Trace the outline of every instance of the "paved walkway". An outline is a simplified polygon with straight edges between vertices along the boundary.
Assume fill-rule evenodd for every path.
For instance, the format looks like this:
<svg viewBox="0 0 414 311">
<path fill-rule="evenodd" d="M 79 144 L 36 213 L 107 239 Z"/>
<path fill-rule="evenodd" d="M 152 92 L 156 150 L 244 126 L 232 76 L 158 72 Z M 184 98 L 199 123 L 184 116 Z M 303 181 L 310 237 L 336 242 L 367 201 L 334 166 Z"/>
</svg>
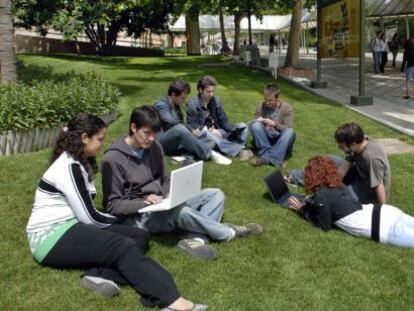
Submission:
<svg viewBox="0 0 414 311">
<path fill-rule="evenodd" d="M 399 71 L 400 63 L 402 57 L 401 52 L 397 60 L 397 67 L 393 68 L 389 60 L 384 74 L 379 75 L 373 74 L 371 54 L 367 53 L 366 61 L 367 65 L 365 78 L 366 94 L 374 97 L 374 105 L 359 107 L 350 105 L 350 95 L 358 95 L 359 66 L 358 59 L 348 59 L 344 60 L 330 59 L 322 59 L 322 80 L 328 81 L 328 89 L 309 89 L 310 79 L 295 77 L 288 77 L 300 85 L 320 95 L 345 105 L 349 108 L 414 137 L 414 93 L 412 98 L 408 99 L 404 99 L 405 75 Z M 316 54 L 301 54 L 299 67 L 316 69 Z M 283 65 L 285 56 L 282 54 L 279 59 L 279 64 Z"/>
</svg>

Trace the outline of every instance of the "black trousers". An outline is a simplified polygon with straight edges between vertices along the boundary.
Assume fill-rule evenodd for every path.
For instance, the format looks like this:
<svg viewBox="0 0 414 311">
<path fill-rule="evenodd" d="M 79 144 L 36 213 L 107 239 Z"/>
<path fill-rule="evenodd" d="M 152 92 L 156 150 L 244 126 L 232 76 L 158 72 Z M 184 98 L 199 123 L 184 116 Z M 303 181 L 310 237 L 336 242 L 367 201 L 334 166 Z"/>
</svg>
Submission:
<svg viewBox="0 0 414 311">
<path fill-rule="evenodd" d="M 385 66 L 388 61 L 388 52 L 382 52 L 381 57 L 381 63 L 379 67 L 380 68 L 380 72 L 384 73 L 385 69 Z"/>
<path fill-rule="evenodd" d="M 140 229 L 125 225 L 115 224 L 105 229 L 100 229 L 92 225 L 78 223 L 69 229 L 56 244 L 42 262 L 42 265 L 64 269 L 72 268 L 81 269 L 90 269 L 86 274 L 100 277 L 131 285 L 141 296 L 141 301 L 144 306 L 151 307 L 157 306 L 161 308 L 168 306 L 181 296 L 180 295 L 170 274 L 152 259 L 143 255 L 148 247 L 149 234 Z"/>
</svg>

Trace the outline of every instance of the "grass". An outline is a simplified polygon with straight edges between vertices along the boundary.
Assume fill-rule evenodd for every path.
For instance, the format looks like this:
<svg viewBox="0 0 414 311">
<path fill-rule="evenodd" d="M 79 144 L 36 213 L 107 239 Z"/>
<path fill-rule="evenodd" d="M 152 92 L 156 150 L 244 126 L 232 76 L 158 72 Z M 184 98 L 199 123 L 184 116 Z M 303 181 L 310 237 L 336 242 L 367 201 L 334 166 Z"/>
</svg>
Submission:
<svg viewBox="0 0 414 311">
<path fill-rule="evenodd" d="M 239 224 L 253 221 L 264 225 L 265 232 L 262 236 L 242 239 L 228 243 L 214 243 L 221 256 L 214 262 L 192 260 L 174 247 L 178 239 L 173 236 L 157 236 L 151 243 L 150 255 L 172 273 L 183 295 L 197 302 L 207 303 L 211 310 L 339 310 L 408 310 L 414 308 L 414 251 L 378 244 L 368 240 L 355 238 L 336 230 L 326 233 L 314 228 L 292 212 L 278 207 L 268 200 L 262 178 L 272 171 L 271 167 L 253 168 L 247 164 L 235 160 L 229 168 L 206 162 L 203 185 L 221 188 L 227 195 L 224 221 Z M 25 225 L 30 214 L 36 186 L 48 164 L 50 150 L 0 159 L 0 235 L 0 308 L 6 310 L 143 310 L 134 291 L 128 287 L 123 288 L 121 296 L 108 300 L 100 298 L 79 286 L 80 271 L 59 271 L 38 266 L 31 257 L 26 240 Z M 227 61 L 220 57 L 120 58 L 80 57 L 68 55 L 45 56 L 37 55 L 21 55 L 23 61 L 40 65 L 51 65 L 58 72 L 73 70 L 80 72 L 94 71 L 120 88 L 123 94 L 120 110 L 122 115 L 109 129 L 105 145 L 107 146 L 126 131 L 129 112 L 135 106 L 153 103 L 158 97 L 165 95 L 169 81 L 179 77 L 191 81 L 194 96 L 196 80 L 206 73 L 216 77 L 220 84 L 217 90 L 232 121 L 250 121 L 255 107 L 261 101 L 263 85 L 271 81 L 271 77 L 260 71 L 236 66 L 226 67 L 199 67 L 202 63 Z M 342 123 L 352 121 L 360 123 L 369 136 L 399 138 L 413 145 L 414 140 L 333 103 L 279 81 L 282 91 L 282 98 L 294 107 L 297 139 L 293 156 L 288 163 L 289 169 L 303 166 L 308 158 L 316 154 L 340 153 L 332 138 L 334 130 Z M 390 160 L 392 171 L 392 191 L 390 203 L 414 215 L 411 192 L 413 188 L 414 154 L 392 156 Z M 100 175 L 95 182 L 100 193 Z M 96 202 L 100 207 L 101 195 Z"/>
</svg>

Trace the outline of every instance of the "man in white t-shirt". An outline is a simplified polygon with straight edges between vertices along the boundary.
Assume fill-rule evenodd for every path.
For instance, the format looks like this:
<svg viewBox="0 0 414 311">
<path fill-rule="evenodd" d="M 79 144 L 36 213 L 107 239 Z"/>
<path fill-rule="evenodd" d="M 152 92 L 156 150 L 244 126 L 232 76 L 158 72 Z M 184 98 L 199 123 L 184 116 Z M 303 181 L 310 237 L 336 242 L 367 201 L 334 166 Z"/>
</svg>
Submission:
<svg viewBox="0 0 414 311">
<path fill-rule="evenodd" d="M 373 65 L 374 71 L 377 75 L 379 73 L 380 69 L 379 67 L 381 63 L 381 58 L 382 50 L 381 45 L 382 47 L 381 40 L 382 42 L 381 37 L 382 33 L 380 32 L 378 32 L 376 38 L 371 41 L 370 47 L 373 54 Z"/>
</svg>

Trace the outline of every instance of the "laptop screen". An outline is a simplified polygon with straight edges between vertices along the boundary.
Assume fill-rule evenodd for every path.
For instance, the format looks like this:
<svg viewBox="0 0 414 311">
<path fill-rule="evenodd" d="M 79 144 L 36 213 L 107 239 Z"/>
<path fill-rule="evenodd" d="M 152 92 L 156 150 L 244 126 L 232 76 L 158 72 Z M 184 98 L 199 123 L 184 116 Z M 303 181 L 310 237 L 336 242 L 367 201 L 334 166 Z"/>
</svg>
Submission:
<svg viewBox="0 0 414 311">
<path fill-rule="evenodd" d="M 271 175 L 266 176 L 264 180 L 266 184 L 272 198 L 276 202 L 281 198 L 287 193 L 289 193 L 289 190 L 283 177 L 283 176 L 280 171 L 276 171 L 270 174 Z"/>
</svg>

